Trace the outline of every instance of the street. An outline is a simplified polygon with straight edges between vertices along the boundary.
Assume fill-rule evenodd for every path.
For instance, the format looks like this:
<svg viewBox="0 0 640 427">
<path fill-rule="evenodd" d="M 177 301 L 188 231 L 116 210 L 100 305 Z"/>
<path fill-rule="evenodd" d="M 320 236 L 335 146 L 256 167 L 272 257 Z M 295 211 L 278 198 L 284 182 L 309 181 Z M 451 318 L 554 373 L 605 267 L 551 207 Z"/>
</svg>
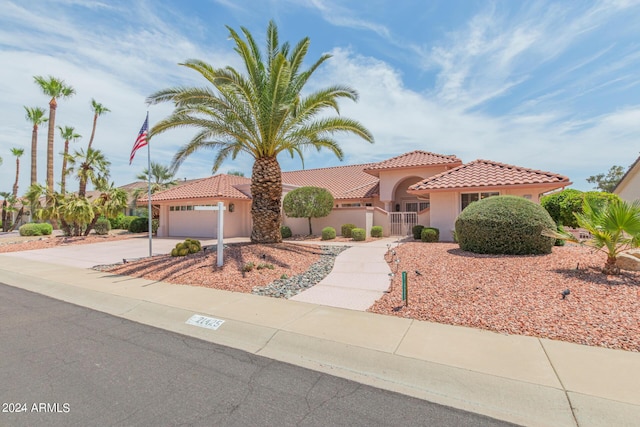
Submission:
<svg viewBox="0 0 640 427">
<path fill-rule="evenodd" d="M 482 426 L 510 425 L 486 417 L 404 396 L 174 333 L 147 326 L 15 288 L 0 284 L 0 404 L 0 426 L 185 425 L 218 426 L 325 426 L 332 425 L 365 426 L 383 425 Z"/>
</svg>

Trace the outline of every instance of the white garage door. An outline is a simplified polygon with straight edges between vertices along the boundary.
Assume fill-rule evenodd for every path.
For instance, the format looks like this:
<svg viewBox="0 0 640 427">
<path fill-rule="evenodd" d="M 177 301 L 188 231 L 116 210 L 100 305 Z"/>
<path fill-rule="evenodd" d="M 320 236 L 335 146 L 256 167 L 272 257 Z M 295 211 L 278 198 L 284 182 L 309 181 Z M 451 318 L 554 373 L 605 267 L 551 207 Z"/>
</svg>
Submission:
<svg viewBox="0 0 640 427">
<path fill-rule="evenodd" d="M 169 211 L 169 236 L 174 237 L 198 237 L 217 238 L 217 211 L 200 211 L 191 210 L 187 211 Z"/>
</svg>

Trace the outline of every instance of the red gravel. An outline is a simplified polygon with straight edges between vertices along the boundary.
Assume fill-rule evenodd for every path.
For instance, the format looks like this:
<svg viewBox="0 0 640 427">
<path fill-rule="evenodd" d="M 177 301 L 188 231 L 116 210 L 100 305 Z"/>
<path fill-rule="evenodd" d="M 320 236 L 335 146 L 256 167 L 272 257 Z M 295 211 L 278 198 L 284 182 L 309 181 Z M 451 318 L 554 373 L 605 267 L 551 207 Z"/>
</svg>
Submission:
<svg viewBox="0 0 640 427">
<path fill-rule="evenodd" d="M 373 305 L 369 311 L 402 317 L 491 330 L 503 333 L 536 336 L 595 346 L 640 351 L 640 272 L 624 272 L 619 276 L 604 276 L 600 270 L 606 259 L 605 254 L 586 247 L 571 245 L 553 248 L 553 254 L 536 256 L 503 256 L 474 254 L 460 250 L 457 244 L 445 243 L 417 243 L 405 243 L 396 249 L 396 257 L 401 260 L 397 269 L 395 261 L 390 263 L 391 271 L 398 271 L 393 280 L 393 290 Z M 401 271 L 408 271 L 409 306 L 397 309 L 402 306 Z M 563 301 L 561 292 L 569 288 L 570 293 Z"/>
<path fill-rule="evenodd" d="M 288 243 L 276 244 L 259 244 L 242 243 L 238 244 L 230 244 L 224 251 L 225 264 L 220 269 L 216 265 L 217 256 L 215 251 L 200 252 L 183 257 L 173 257 L 166 255 L 147 258 L 134 262 L 102 269 L 113 273 L 179 284 L 185 284 L 232 291 L 250 293 L 255 286 L 266 286 L 284 274 L 290 277 L 305 272 L 311 264 L 319 260 L 321 251 L 318 246 Z M 242 273 L 243 267 L 251 261 L 255 267 L 250 271 Z M 261 264 L 270 265 L 274 268 L 256 268 Z"/>
</svg>

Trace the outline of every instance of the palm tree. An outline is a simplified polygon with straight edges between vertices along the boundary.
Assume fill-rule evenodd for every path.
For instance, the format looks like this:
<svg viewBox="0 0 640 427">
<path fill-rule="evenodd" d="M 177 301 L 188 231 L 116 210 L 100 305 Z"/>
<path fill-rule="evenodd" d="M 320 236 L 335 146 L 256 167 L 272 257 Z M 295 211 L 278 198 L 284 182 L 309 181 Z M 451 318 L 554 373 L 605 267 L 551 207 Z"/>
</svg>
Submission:
<svg viewBox="0 0 640 427">
<path fill-rule="evenodd" d="M 66 192 L 66 187 L 67 163 L 68 159 L 69 145 L 70 141 L 75 141 L 81 138 L 80 134 L 75 133 L 75 128 L 67 126 L 63 127 L 58 126 L 60 133 L 61 138 L 65 140 L 63 156 L 62 170 L 61 177 L 61 193 L 64 195 Z"/>
<path fill-rule="evenodd" d="M 115 187 L 114 182 L 107 186 L 105 182 L 98 187 L 100 194 L 93 202 L 95 212 L 95 216 L 84 232 L 85 237 L 89 234 L 94 227 L 99 217 L 103 216 L 107 218 L 114 217 L 123 211 L 127 207 L 128 199 L 128 195 L 125 190 Z"/>
<path fill-rule="evenodd" d="M 608 258 L 601 272 L 608 275 L 616 275 L 620 273 L 620 269 L 617 265 L 617 256 L 622 252 L 628 249 L 640 247 L 640 200 L 630 203 L 617 199 L 612 201 L 605 205 L 599 205 L 590 199 L 584 197 L 583 206 L 583 213 L 574 213 L 580 227 L 585 229 L 591 234 L 591 238 L 586 240 L 580 240 L 571 234 L 564 232 L 547 235 L 591 246 L 606 253 Z"/>
<path fill-rule="evenodd" d="M 180 149 L 174 157 L 172 166 L 175 170 L 188 156 L 201 149 L 215 149 L 216 153 L 212 168 L 214 173 L 229 156 L 234 160 L 241 151 L 254 157 L 251 182 L 253 229 L 251 235 L 252 242 L 270 243 L 282 241 L 280 231 L 282 186 L 281 171 L 277 156 L 283 152 L 303 158 L 303 150 L 327 148 L 342 160 L 343 153 L 333 136 L 337 133 L 347 132 L 357 135 L 369 142 L 373 142 L 373 136 L 363 125 L 354 120 L 338 116 L 329 116 L 324 112 L 329 108 L 339 113 L 338 100 L 344 98 L 356 101 L 358 97 L 356 91 L 346 86 L 336 85 L 302 96 L 302 91 L 315 70 L 331 56 L 324 54 L 306 70 L 301 70 L 311 40 L 304 38 L 292 49 L 288 43 L 279 45 L 277 26 L 272 20 L 267 27 L 266 56 L 262 54 L 250 32 L 245 28 L 241 28 L 244 38 L 231 28 L 227 28 L 246 69 L 246 76 L 231 67 L 216 68 L 200 60 L 187 60 L 183 65 L 201 74 L 212 87 L 178 87 L 162 90 L 151 95 L 147 100 L 150 104 L 173 102 L 175 106 L 173 113 L 152 128 L 150 138 L 173 128 L 192 126 L 199 130 L 192 140 Z"/>
<path fill-rule="evenodd" d="M 18 188 L 19 177 L 20 163 L 19 159 L 24 153 L 24 149 L 20 148 L 11 148 L 11 152 L 15 157 L 16 155 L 16 175 L 13 187 L 13 193 L 12 193 L 14 198 L 17 198 Z"/>
<path fill-rule="evenodd" d="M 38 107 L 26 107 L 25 105 L 26 118 L 33 126 L 32 132 L 31 149 L 31 180 L 30 185 L 37 183 L 37 141 L 39 125 L 40 125 L 48 121 L 48 119 L 45 115 L 45 109 Z"/>
<path fill-rule="evenodd" d="M 151 181 L 151 193 L 153 194 L 171 187 L 177 185 L 177 181 L 175 178 L 175 173 L 168 167 L 159 163 L 151 162 L 151 178 L 149 181 L 149 169 L 145 168 L 141 174 L 137 175 L 137 179 L 147 182 Z M 136 200 L 143 195 L 148 193 L 148 188 L 138 188 L 133 191 L 133 196 Z"/>
<path fill-rule="evenodd" d="M 34 80 L 39 86 L 44 94 L 51 97 L 49 104 L 49 120 L 47 146 L 47 188 L 53 193 L 54 181 L 54 170 L 53 166 L 54 160 L 54 145 L 55 123 L 55 118 L 58 98 L 68 98 L 75 94 L 73 87 L 67 85 L 63 80 L 50 76 L 46 78 L 41 76 L 34 76 Z"/>
<path fill-rule="evenodd" d="M 94 112 L 93 124 L 92 131 L 88 145 L 87 149 L 91 149 L 95 134 L 97 122 L 98 117 L 105 114 L 111 111 L 101 104 L 92 99 L 91 102 L 92 108 Z"/>
<path fill-rule="evenodd" d="M 96 188 L 102 181 L 106 181 L 109 175 L 109 169 L 110 163 L 100 150 L 92 149 L 86 151 L 82 150 L 76 151 L 73 155 L 67 156 L 69 165 L 67 172 L 70 174 L 75 174 L 79 182 L 78 197 L 85 197 L 87 185 L 90 181 Z"/>
</svg>

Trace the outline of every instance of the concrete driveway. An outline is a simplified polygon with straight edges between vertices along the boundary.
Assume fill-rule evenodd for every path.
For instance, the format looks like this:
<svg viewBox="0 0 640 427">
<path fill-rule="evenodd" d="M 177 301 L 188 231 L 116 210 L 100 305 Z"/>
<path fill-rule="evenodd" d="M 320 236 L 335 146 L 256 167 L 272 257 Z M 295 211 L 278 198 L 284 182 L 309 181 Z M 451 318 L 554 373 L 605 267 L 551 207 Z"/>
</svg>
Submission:
<svg viewBox="0 0 640 427">
<path fill-rule="evenodd" d="M 149 256 L 149 239 L 145 237 L 136 237 L 128 239 L 106 242 L 78 245 L 63 245 L 52 248 L 6 253 L 0 255 L 4 257 L 13 257 L 81 268 L 91 268 L 97 265 L 115 264 L 125 259 L 130 260 Z M 176 243 L 184 241 L 184 238 L 153 238 L 152 243 L 152 255 L 168 254 L 175 247 Z M 217 239 L 199 239 L 203 246 L 213 246 L 217 244 Z M 248 242 L 249 238 L 226 238 L 224 243 Z"/>
</svg>

